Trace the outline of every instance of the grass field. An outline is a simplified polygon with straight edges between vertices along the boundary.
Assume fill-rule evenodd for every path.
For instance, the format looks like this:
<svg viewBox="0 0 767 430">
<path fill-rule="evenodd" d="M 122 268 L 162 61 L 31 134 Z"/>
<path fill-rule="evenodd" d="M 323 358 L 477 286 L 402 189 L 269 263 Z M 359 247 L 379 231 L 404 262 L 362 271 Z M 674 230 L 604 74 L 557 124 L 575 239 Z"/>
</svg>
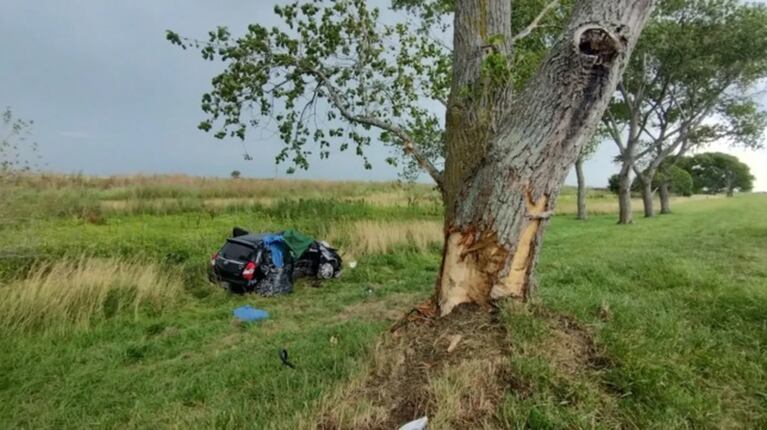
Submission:
<svg viewBox="0 0 767 430">
<path fill-rule="evenodd" d="M 375 345 L 405 310 L 430 295 L 439 261 L 441 207 L 430 187 L 388 184 L 207 180 L 183 177 L 95 178 L 29 177 L 0 187 L 0 401 L 0 428 L 311 428 L 343 389 L 358 380 L 383 351 Z M 532 304 L 505 306 L 502 318 L 509 349 L 496 364 L 508 378 L 483 426 L 492 428 L 765 428 L 767 421 L 767 195 L 676 200 L 673 215 L 637 220 L 633 226 L 615 226 L 614 198 L 597 190 L 590 194 L 591 219 L 575 221 L 573 190 L 565 190 L 547 233 L 538 269 L 539 295 Z M 317 289 L 299 281 L 293 295 L 275 298 L 229 296 L 205 281 L 206 262 L 235 225 L 261 230 L 293 227 L 336 243 L 358 267 Z M 461 428 L 466 400 L 452 395 L 452 387 L 481 379 L 488 369 L 466 365 L 431 383 L 435 428 Z M 270 311 L 271 319 L 250 327 L 232 323 L 231 310 L 245 303 Z M 286 348 L 297 369 L 282 368 L 277 353 Z"/>
</svg>

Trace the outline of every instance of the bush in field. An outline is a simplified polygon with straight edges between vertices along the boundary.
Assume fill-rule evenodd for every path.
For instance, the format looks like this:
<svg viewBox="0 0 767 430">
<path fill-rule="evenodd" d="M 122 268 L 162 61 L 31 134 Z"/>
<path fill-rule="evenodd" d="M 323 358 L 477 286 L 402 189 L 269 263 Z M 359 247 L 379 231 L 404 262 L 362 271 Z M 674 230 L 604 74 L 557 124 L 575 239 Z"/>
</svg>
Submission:
<svg viewBox="0 0 767 430">
<path fill-rule="evenodd" d="M 239 179 L 241 175 L 241 172 L 238 170 L 233 170 L 230 175 L 232 179 Z"/>
<path fill-rule="evenodd" d="M 693 193 L 693 178 L 687 171 L 677 166 L 671 166 L 663 171 L 658 171 L 653 182 L 653 187 L 659 186 L 661 182 L 667 182 L 670 191 L 675 194 L 685 196 L 691 196 Z"/>
<path fill-rule="evenodd" d="M 613 193 L 617 195 L 619 192 L 619 187 L 620 177 L 618 174 L 614 174 L 609 177 L 608 182 L 608 190 Z"/>
<path fill-rule="evenodd" d="M 670 164 L 663 167 L 656 172 L 652 180 L 652 189 L 657 190 L 664 182 L 668 187 L 669 191 L 677 195 L 687 196 L 691 196 L 693 192 L 693 178 L 686 170 L 675 165 Z M 631 191 L 637 193 L 642 193 L 642 187 L 641 180 L 637 177 L 632 182 L 631 187 Z"/>
<path fill-rule="evenodd" d="M 675 194 L 684 196 L 688 196 L 692 195 L 693 189 L 693 177 L 685 170 L 676 166 L 669 166 L 666 170 L 657 172 L 653 180 L 653 190 L 660 186 L 661 181 L 667 182 L 669 186 L 669 190 Z M 617 195 L 619 192 L 619 184 L 620 178 L 618 174 L 614 174 L 609 177 L 608 182 L 608 187 L 609 191 Z M 639 180 L 635 178 L 632 182 L 631 189 L 632 192 L 641 192 L 641 185 Z"/>
<path fill-rule="evenodd" d="M 750 191 L 753 187 L 753 176 L 748 165 L 740 161 L 737 157 L 727 154 L 715 152 L 713 153 L 702 153 L 682 160 L 681 166 L 690 173 L 693 180 L 695 192 L 710 194 L 725 193 L 729 196 L 733 195 L 734 191 Z"/>
<path fill-rule="evenodd" d="M 113 259 L 82 259 L 72 262 L 60 262 L 32 268 L 25 279 L 12 280 L 6 284 L 0 283 L 0 330 L 7 332 L 62 332 L 72 328 L 88 328 L 92 323 L 123 314 L 133 314 L 136 318 L 143 312 L 158 312 L 173 304 L 183 292 L 179 277 L 156 265 L 122 261 Z"/>
</svg>

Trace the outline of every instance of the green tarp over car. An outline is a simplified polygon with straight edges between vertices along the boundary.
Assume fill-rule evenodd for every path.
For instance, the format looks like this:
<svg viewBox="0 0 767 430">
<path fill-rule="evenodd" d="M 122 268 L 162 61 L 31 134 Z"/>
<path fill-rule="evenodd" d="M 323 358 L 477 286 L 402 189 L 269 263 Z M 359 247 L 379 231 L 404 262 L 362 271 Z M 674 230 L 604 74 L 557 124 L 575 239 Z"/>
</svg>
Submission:
<svg viewBox="0 0 767 430">
<path fill-rule="evenodd" d="M 299 258 L 309 247 L 314 241 L 314 239 L 295 230 L 292 229 L 282 232 L 283 239 L 286 244 L 295 258 Z"/>
</svg>

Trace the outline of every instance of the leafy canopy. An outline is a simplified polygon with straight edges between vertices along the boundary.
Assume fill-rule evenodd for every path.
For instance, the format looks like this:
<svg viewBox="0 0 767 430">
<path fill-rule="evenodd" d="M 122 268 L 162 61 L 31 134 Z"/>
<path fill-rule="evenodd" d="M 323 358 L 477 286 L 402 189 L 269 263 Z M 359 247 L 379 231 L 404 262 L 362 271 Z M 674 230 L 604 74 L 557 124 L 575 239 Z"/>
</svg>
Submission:
<svg viewBox="0 0 767 430">
<path fill-rule="evenodd" d="M 672 164 L 671 166 L 657 171 L 652 181 L 652 188 L 657 189 L 663 182 L 667 185 L 670 192 L 678 195 L 687 196 L 692 195 L 694 190 L 693 183 L 693 179 L 689 172 L 680 167 Z M 619 174 L 613 174 L 608 179 L 608 190 L 614 194 L 618 195 L 620 191 L 620 181 L 621 179 Z M 630 188 L 632 192 L 641 192 L 641 182 L 638 178 L 634 178 Z"/>
<path fill-rule="evenodd" d="M 172 43 L 181 47 L 198 49 L 205 60 L 223 60 L 227 68 L 212 80 L 212 90 L 202 96 L 202 108 L 208 117 L 198 127 L 220 139 L 231 137 L 242 139 L 254 128 L 274 128 L 285 145 L 277 158 L 277 162 L 289 161 L 298 168 L 308 169 L 310 155 L 317 150 L 321 158 L 328 158 L 335 150 L 345 151 L 351 148 L 363 159 L 366 168 L 372 168 L 364 150 L 376 140 L 398 149 L 387 161 L 395 165 L 405 159 L 404 174 L 411 179 L 424 169 L 438 182 L 445 153 L 442 119 L 450 90 L 452 54 L 449 33 L 453 2 L 444 0 L 419 1 L 393 0 L 393 8 L 411 12 L 417 19 L 415 24 L 381 24 L 380 10 L 368 6 L 365 0 L 308 1 L 274 7 L 274 12 L 282 19 L 283 25 L 268 28 L 258 24 L 251 24 L 243 36 L 235 38 L 225 26 L 209 32 L 207 40 L 195 40 L 167 30 L 166 37 Z M 506 58 L 499 62 L 517 87 L 521 87 L 535 71 L 564 26 L 572 1 L 521 0 L 516 2 L 511 24 L 518 35 L 510 69 Z M 493 61 L 487 61 L 486 67 L 493 68 Z"/>
<path fill-rule="evenodd" d="M 685 170 L 675 165 L 656 173 L 656 180 L 659 186 L 662 183 L 666 183 L 670 192 L 680 195 L 687 196 L 691 196 L 693 192 L 693 177 Z"/>
<path fill-rule="evenodd" d="M 560 35 L 566 24 L 573 6 L 573 0 L 516 0 L 513 5 L 513 12 L 511 18 L 511 32 L 518 36 L 514 44 L 514 50 L 509 68 L 514 86 L 518 90 L 522 88 L 537 70 L 549 49 Z M 404 10 L 418 17 L 420 21 L 419 32 L 430 36 L 441 35 L 450 30 L 450 19 L 454 11 L 454 0 L 393 0 L 392 4 L 395 9 Z"/>
<path fill-rule="evenodd" d="M 166 36 L 169 41 L 184 48 L 197 47 L 205 60 L 220 59 L 226 63 L 226 69 L 212 80 L 213 90 L 202 96 L 202 109 L 209 117 L 198 125 L 203 131 L 213 131 L 216 138 L 235 137 L 245 139 L 248 129 L 274 125 L 285 146 L 277 158 L 278 163 L 289 158 L 295 166 L 307 169 L 309 155 L 317 149 L 321 158 L 327 158 L 335 144 L 341 152 L 352 147 L 364 160 L 366 169 L 371 167 L 364 150 L 376 138 L 386 143 L 397 145 L 406 152 L 419 152 L 423 142 L 432 143 L 442 138 L 439 118 L 424 105 L 423 100 L 446 100 L 449 83 L 450 61 L 448 52 L 436 41 L 420 37 L 406 24 L 381 25 L 379 9 L 368 7 L 365 0 L 342 0 L 326 3 L 314 0 L 273 8 L 285 25 L 269 28 L 256 24 L 250 25 L 244 36 L 235 39 L 225 26 L 211 31 L 206 41 L 187 39 L 169 30 Z"/>
<path fill-rule="evenodd" d="M 729 194 L 736 190 L 743 191 L 750 191 L 753 187 L 754 178 L 751 174 L 749 166 L 742 162 L 737 157 L 724 153 L 714 152 L 712 153 L 701 153 L 683 160 L 678 164 L 690 173 L 693 179 L 694 191 L 698 193 L 716 194 L 725 192 Z"/>
<path fill-rule="evenodd" d="M 655 173 L 652 179 L 651 184 L 652 189 L 657 190 L 663 183 L 667 186 L 669 191 L 677 195 L 690 196 L 693 192 L 693 179 L 689 172 L 677 165 L 672 160 L 667 159 L 659 169 Z M 635 177 L 631 185 L 631 192 L 642 192 L 642 183 L 639 177 Z"/>
</svg>

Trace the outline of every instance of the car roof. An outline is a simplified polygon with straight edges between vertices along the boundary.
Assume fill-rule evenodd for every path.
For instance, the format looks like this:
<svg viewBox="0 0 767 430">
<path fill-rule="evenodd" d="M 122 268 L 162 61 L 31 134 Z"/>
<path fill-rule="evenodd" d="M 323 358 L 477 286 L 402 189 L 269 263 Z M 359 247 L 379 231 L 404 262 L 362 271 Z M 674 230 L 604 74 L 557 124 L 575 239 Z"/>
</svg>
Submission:
<svg viewBox="0 0 767 430">
<path fill-rule="evenodd" d="M 250 233 L 249 234 L 231 238 L 227 238 L 227 242 L 239 243 L 252 246 L 260 245 L 264 237 L 273 234 L 269 232 L 265 232 L 261 233 L 254 234 Z"/>
</svg>

